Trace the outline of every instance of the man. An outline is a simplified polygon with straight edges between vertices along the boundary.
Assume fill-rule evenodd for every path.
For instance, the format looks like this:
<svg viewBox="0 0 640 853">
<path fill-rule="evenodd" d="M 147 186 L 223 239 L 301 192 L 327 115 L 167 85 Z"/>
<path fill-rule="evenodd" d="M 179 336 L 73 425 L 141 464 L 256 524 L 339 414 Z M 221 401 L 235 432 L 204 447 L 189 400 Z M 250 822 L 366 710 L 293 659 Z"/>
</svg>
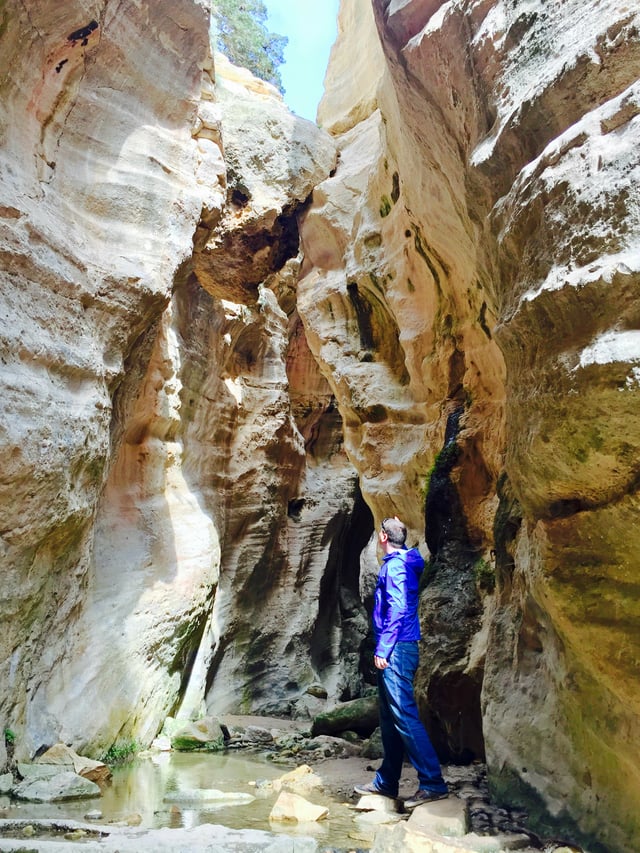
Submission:
<svg viewBox="0 0 640 853">
<path fill-rule="evenodd" d="M 378 794 L 393 798 L 397 797 L 405 750 L 418 775 L 419 787 L 414 796 L 404 802 L 405 809 L 410 810 L 423 803 L 448 797 L 448 789 L 443 779 L 438 758 L 420 719 L 413 691 L 413 681 L 419 658 L 418 642 L 421 636 L 418 615 L 418 588 L 424 562 L 417 548 L 408 550 L 406 546 L 407 528 L 397 517 L 382 521 L 379 539 L 384 555 L 378 578 L 374 600 L 373 622 L 376 644 L 373 662 L 378 670 L 378 687 L 380 724 L 384 756 L 373 782 L 355 787 L 356 792 L 362 794 Z"/>
</svg>

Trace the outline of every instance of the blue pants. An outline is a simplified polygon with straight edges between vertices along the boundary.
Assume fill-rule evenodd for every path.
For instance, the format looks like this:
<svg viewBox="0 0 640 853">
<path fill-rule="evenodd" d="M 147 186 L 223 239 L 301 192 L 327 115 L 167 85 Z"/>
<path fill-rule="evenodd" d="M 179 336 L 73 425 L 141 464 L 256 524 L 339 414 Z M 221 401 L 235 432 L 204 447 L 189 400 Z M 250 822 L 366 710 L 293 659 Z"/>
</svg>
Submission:
<svg viewBox="0 0 640 853">
<path fill-rule="evenodd" d="M 384 752 L 383 762 L 376 775 L 375 782 L 378 788 L 393 797 L 397 796 L 405 751 L 417 772 L 420 789 L 446 793 L 447 786 L 442 777 L 440 763 L 426 731 L 420 719 L 413 691 L 413 681 L 418 664 L 419 652 L 417 642 L 397 642 L 392 652 L 386 669 L 378 671 L 378 688 L 381 735 Z"/>
</svg>

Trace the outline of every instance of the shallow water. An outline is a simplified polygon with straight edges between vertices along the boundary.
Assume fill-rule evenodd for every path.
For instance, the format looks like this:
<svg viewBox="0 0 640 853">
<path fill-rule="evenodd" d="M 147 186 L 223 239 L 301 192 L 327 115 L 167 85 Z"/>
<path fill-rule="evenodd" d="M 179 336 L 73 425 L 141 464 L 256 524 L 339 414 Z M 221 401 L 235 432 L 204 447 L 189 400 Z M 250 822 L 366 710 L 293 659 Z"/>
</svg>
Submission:
<svg viewBox="0 0 640 853">
<path fill-rule="evenodd" d="M 13 800 L 4 813 L 4 817 L 38 819 L 63 818 L 84 821 L 88 811 L 98 809 L 102 814 L 101 825 L 126 821 L 132 816 L 140 815 L 140 828 L 188 828 L 209 822 L 239 829 L 260 829 L 284 834 L 313 836 L 324 845 L 342 848 L 368 848 L 366 841 L 353 837 L 357 832 L 353 819 L 354 812 L 345 804 L 337 802 L 316 790 L 303 796 L 311 801 L 329 808 L 329 818 L 320 822 L 300 824 L 270 822 L 268 817 L 278 794 L 272 790 L 263 791 L 250 785 L 251 781 L 275 779 L 291 769 L 273 764 L 260 756 L 234 753 L 226 754 L 181 753 L 173 752 L 154 755 L 114 769 L 112 783 L 103 789 L 103 796 L 99 798 L 51 804 L 19 803 Z M 252 802 L 239 804 L 193 803 L 171 803 L 172 795 L 190 790 L 212 788 L 227 792 L 249 793 L 256 797 Z"/>
</svg>

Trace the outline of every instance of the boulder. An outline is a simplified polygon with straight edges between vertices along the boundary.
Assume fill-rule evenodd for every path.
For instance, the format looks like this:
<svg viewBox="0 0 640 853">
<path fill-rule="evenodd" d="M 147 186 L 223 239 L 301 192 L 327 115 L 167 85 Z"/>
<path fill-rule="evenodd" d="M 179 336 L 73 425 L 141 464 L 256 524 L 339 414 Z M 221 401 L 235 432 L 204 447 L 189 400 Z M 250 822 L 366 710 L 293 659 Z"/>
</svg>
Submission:
<svg viewBox="0 0 640 853">
<path fill-rule="evenodd" d="M 477 853 L 505 853 L 505 851 L 530 849 L 531 840 L 528 835 L 517 833 L 501 833 L 497 835 L 482 835 L 475 833 L 469 833 L 460 840 L 469 848 Z M 570 848 L 559 847 L 554 849 L 553 853 L 574 853 Z"/>
<path fill-rule="evenodd" d="M 96 783 L 107 782 L 112 776 L 110 768 L 103 762 L 79 755 L 70 747 L 62 743 L 53 746 L 35 760 L 35 764 L 43 766 L 56 767 L 59 772 L 59 766 L 65 766 L 71 769 L 76 773 Z"/>
<path fill-rule="evenodd" d="M 332 735 L 349 730 L 368 737 L 378 727 L 379 717 L 377 696 L 368 696 L 340 704 L 314 718 L 312 728 L 312 736 L 324 734 Z"/>
<path fill-rule="evenodd" d="M 151 748 L 156 751 L 161 752 L 167 752 L 171 751 L 172 747 L 171 742 L 171 738 L 165 735 L 161 735 L 152 741 Z"/>
<path fill-rule="evenodd" d="M 246 726 L 232 725 L 227 725 L 221 722 L 223 733 L 226 731 L 226 735 L 229 745 L 271 745 L 274 741 L 273 734 L 267 729 L 259 726 L 251 725 Z"/>
<path fill-rule="evenodd" d="M 307 741 L 305 745 L 305 751 L 312 751 L 320 754 L 323 758 L 338 757 L 348 757 L 361 754 L 361 748 L 359 743 L 353 743 L 340 736 L 340 737 L 328 735 L 319 735 Z"/>
<path fill-rule="evenodd" d="M 201 749 L 212 751 L 218 751 L 224 749 L 225 744 L 223 731 L 218 720 L 212 717 L 206 717 L 194 722 L 189 722 L 177 729 L 171 738 L 171 745 L 173 749 L 180 751 L 187 751 Z"/>
<path fill-rule="evenodd" d="M 286 773 L 274 782 L 274 786 L 279 785 L 281 789 L 292 791 L 308 791 L 322 786 L 323 782 L 320 776 L 313 772 L 312 768 L 308 764 L 304 764 L 287 773 Z"/>
<path fill-rule="evenodd" d="M 398 800 L 376 794 L 369 794 L 361 796 L 355 807 L 357 810 L 365 812 L 369 811 L 373 811 L 385 813 L 398 813 L 399 809 Z"/>
<path fill-rule="evenodd" d="M 373 811 L 364 811 L 356 815 L 355 819 L 360 825 L 369 827 L 395 823 L 403 819 L 401 815 L 397 811 L 383 810 L 375 810 Z"/>
<path fill-rule="evenodd" d="M 384 752 L 382 744 L 381 731 L 379 727 L 378 727 L 365 742 L 362 748 L 361 755 L 367 758 L 374 759 L 378 759 L 383 757 Z"/>
<path fill-rule="evenodd" d="M 20 777 L 24 780 L 38 780 L 49 779 L 61 773 L 63 768 L 58 765 L 40 764 L 34 764 L 18 762 L 17 767 Z"/>
<path fill-rule="evenodd" d="M 449 798 L 419 805 L 413 811 L 409 820 L 409 825 L 413 829 L 451 837 L 463 837 L 468 831 L 468 820 L 466 802 L 450 795 Z"/>
<path fill-rule="evenodd" d="M 282 791 L 279 796 L 269 816 L 270 821 L 297 822 L 301 823 L 318 821 L 324 819 L 328 816 L 329 812 L 328 808 L 314 804 L 302 797 L 294 793 L 287 791 Z"/>
<path fill-rule="evenodd" d="M 47 779 L 25 779 L 13 787 L 11 792 L 16 798 L 33 802 L 51 802 L 96 797 L 102 794 L 97 784 L 71 771 L 63 771 Z"/>
<path fill-rule="evenodd" d="M 398 823 L 393 826 L 381 825 L 377 831 L 370 853 L 405 853 L 410 850 L 414 853 L 477 853 L 477 848 L 470 846 L 472 839 L 468 844 L 464 838 L 449 838 L 432 833 L 424 832 L 403 821 Z"/>
</svg>

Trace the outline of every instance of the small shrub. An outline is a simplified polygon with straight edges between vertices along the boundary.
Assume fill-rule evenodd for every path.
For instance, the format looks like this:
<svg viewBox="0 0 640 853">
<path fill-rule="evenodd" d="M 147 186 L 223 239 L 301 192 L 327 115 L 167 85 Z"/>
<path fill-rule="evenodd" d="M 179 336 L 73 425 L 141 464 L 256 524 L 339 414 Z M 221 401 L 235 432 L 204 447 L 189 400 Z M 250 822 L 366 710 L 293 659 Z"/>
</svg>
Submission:
<svg viewBox="0 0 640 853">
<path fill-rule="evenodd" d="M 9 728 L 5 728 L 4 733 L 5 745 L 11 745 L 15 743 L 16 737 L 15 733 Z"/>
<path fill-rule="evenodd" d="M 109 765 L 125 763 L 132 760 L 142 747 L 136 739 L 118 744 L 113 744 L 101 758 L 102 762 Z"/>
<path fill-rule="evenodd" d="M 477 585 L 480 589 L 490 593 L 494 591 L 496 583 L 495 569 L 492 564 L 483 558 L 479 558 L 475 563 L 473 569 L 474 577 Z"/>
</svg>

